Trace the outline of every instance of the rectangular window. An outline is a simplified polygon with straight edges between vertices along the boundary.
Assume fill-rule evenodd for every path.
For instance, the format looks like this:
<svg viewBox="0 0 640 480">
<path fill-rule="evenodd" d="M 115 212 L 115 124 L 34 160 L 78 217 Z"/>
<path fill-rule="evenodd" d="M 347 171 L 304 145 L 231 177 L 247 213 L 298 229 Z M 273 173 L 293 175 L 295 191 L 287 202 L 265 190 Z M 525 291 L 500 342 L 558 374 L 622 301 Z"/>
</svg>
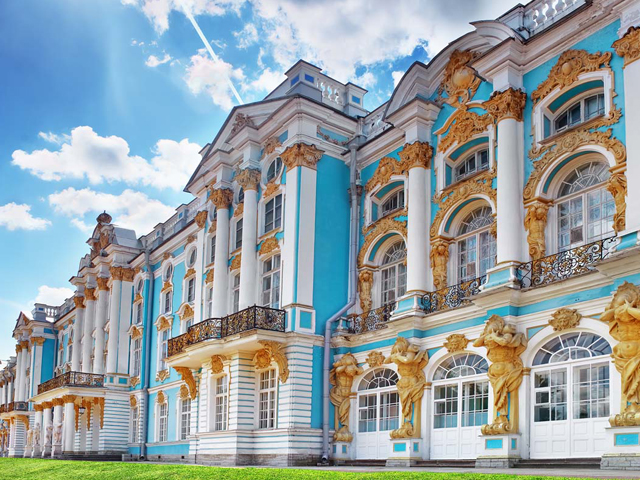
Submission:
<svg viewBox="0 0 640 480">
<path fill-rule="evenodd" d="M 561 370 L 537 372 L 534 377 L 534 422 L 540 422 L 567 420 L 567 370 Z"/>
<path fill-rule="evenodd" d="M 259 410 L 258 415 L 259 423 L 258 428 L 263 429 L 275 428 L 276 426 L 275 418 L 277 386 L 276 369 L 269 369 L 260 373 L 259 388 Z"/>
<path fill-rule="evenodd" d="M 131 443 L 138 443 L 139 415 L 139 407 L 134 407 L 131 411 L 131 426 L 130 439 Z"/>
<path fill-rule="evenodd" d="M 164 298 L 164 313 L 171 313 L 172 311 L 172 291 L 169 291 L 165 293 Z"/>
<path fill-rule="evenodd" d="M 388 431 L 397 429 L 399 425 L 399 397 L 397 392 L 384 392 L 380 394 L 380 414 L 379 416 L 380 420 L 379 431 Z"/>
<path fill-rule="evenodd" d="M 187 302 L 193 302 L 195 298 L 195 278 L 190 278 L 187 283 Z"/>
<path fill-rule="evenodd" d="M 228 410 L 228 383 L 227 376 L 225 375 L 215 379 L 215 400 L 214 423 L 214 431 L 227 430 Z"/>
<path fill-rule="evenodd" d="M 243 223 L 243 219 L 239 219 L 236 223 L 235 244 L 235 249 L 238 249 L 242 247 L 242 239 Z"/>
<path fill-rule="evenodd" d="M 358 426 L 358 431 L 361 433 L 373 432 L 377 431 L 377 397 L 376 393 L 371 395 L 363 395 L 359 396 L 359 404 L 358 417 L 359 421 Z"/>
<path fill-rule="evenodd" d="M 602 417 L 608 417 L 610 413 L 610 401 L 609 368 L 605 363 L 604 365 L 596 365 L 575 367 L 573 374 L 573 418 L 578 419 Z"/>
<path fill-rule="evenodd" d="M 159 415 L 158 416 L 158 442 L 167 442 L 168 412 L 168 407 L 167 403 L 159 404 L 158 411 Z"/>
<path fill-rule="evenodd" d="M 399 190 L 385 201 L 382 205 L 381 213 L 381 217 L 385 216 L 394 211 L 398 210 L 403 209 L 405 204 L 404 195 L 404 190 Z"/>
<path fill-rule="evenodd" d="M 436 387 L 434 393 L 434 428 L 455 428 L 458 424 L 458 385 L 445 385 Z"/>
<path fill-rule="evenodd" d="M 262 300 L 263 306 L 279 309 L 280 303 L 280 255 L 275 255 L 263 263 L 262 296 Z"/>
<path fill-rule="evenodd" d="M 137 303 L 135 309 L 136 307 L 135 323 L 137 324 L 141 324 L 143 320 L 143 302 L 141 301 Z"/>
<path fill-rule="evenodd" d="M 474 174 L 489 168 L 489 159 L 488 150 L 486 149 L 477 152 L 464 160 L 455 168 L 455 180 L 459 181 Z"/>
<path fill-rule="evenodd" d="M 268 232 L 274 229 L 280 228 L 282 223 L 282 195 L 278 195 L 272 199 L 266 204 L 265 209 L 265 232 Z"/>
<path fill-rule="evenodd" d="M 190 434 L 191 405 L 191 400 L 192 399 L 188 398 L 181 401 L 180 424 L 180 440 L 185 440 Z"/>
<path fill-rule="evenodd" d="M 213 291 L 213 287 L 208 287 L 206 291 L 206 307 L 205 318 L 207 319 L 212 317 L 212 307 Z"/>
<path fill-rule="evenodd" d="M 236 275 L 234 278 L 233 282 L 233 309 L 232 313 L 235 313 L 239 311 L 239 304 L 240 282 L 240 275 Z"/>
<path fill-rule="evenodd" d="M 487 381 L 479 381 L 477 382 L 470 382 L 462 384 L 462 427 L 479 426 L 486 424 L 488 420 L 489 397 L 488 395 L 489 389 Z"/>
<path fill-rule="evenodd" d="M 131 376 L 136 377 L 140 375 L 141 354 L 142 338 L 138 338 L 133 341 L 132 349 L 131 368 Z"/>
<path fill-rule="evenodd" d="M 209 259 L 209 263 L 212 264 L 215 262 L 215 252 L 216 240 L 216 236 L 212 236 L 210 240 L 210 247 L 209 245 L 210 250 Z"/>
<path fill-rule="evenodd" d="M 166 329 L 159 333 L 159 340 L 160 342 L 158 350 L 158 370 L 161 371 L 167 368 L 165 360 L 167 356 L 168 352 L 168 342 L 170 333 L 170 329 Z"/>
</svg>

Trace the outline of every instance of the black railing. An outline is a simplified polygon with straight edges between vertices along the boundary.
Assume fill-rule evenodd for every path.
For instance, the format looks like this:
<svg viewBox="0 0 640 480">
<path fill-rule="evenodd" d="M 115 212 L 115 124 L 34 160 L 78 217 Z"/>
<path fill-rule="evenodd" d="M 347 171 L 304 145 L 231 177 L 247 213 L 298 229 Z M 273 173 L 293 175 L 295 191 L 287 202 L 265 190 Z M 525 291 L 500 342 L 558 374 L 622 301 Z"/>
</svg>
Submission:
<svg viewBox="0 0 640 480">
<path fill-rule="evenodd" d="M 609 256 L 613 252 L 616 245 L 616 236 L 601 240 L 551 255 L 518 266 L 518 278 L 521 288 L 528 288 L 541 286 L 560 281 L 592 271 L 595 263 Z"/>
<path fill-rule="evenodd" d="M 1 405 L 0 408 L 0 413 L 8 413 L 14 411 L 27 411 L 28 409 L 28 402 L 19 401 L 15 401 L 9 403 L 5 405 Z"/>
<path fill-rule="evenodd" d="M 373 331 L 385 328 L 395 308 L 395 302 L 393 302 L 355 316 L 351 317 L 350 327 L 349 329 L 350 333 L 357 334 L 363 333 L 369 331 Z"/>
<path fill-rule="evenodd" d="M 64 373 L 38 385 L 38 395 L 54 389 L 67 386 L 94 387 L 104 387 L 104 375 L 100 374 L 77 372 L 71 372 Z"/>
<path fill-rule="evenodd" d="M 285 332 L 286 311 L 265 307 L 253 306 L 222 318 L 214 318 L 208 319 L 191 326 L 185 334 L 169 339 L 168 346 L 168 358 L 182 352 L 187 347 L 211 339 L 218 339 L 256 329 Z"/>
<path fill-rule="evenodd" d="M 467 305 L 471 303 L 470 297 L 477 295 L 480 291 L 480 287 L 486 282 L 487 277 L 484 274 L 483 276 L 466 281 L 453 286 L 440 289 L 434 292 L 425 293 L 422 298 L 422 308 L 425 313 L 433 313 L 451 309 Z"/>
</svg>

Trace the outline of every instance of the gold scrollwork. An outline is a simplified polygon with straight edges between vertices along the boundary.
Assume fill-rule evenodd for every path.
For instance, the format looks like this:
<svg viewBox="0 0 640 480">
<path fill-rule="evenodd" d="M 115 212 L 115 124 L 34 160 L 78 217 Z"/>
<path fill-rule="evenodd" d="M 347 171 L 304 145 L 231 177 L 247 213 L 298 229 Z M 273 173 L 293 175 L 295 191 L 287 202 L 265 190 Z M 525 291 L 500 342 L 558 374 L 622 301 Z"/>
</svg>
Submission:
<svg viewBox="0 0 640 480">
<path fill-rule="evenodd" d="M 377 351 L 371 351 L 367 357 L 366 361 L 370 368 L 373 368 L 381 366 L 384 362 L 385 356 L 381 353 Z"/>
<path fill-rule="evenodd" d="M 369 270 L 362 270 L 359 274 L 359 289 L 360 305 L 363 312 L 371 311 L 372 305 L 372 298 L 371 293 L 373 281 L 373 272 Z"/>
<path fill-rule="evenodd" d="M 549 321 L 549 325 L 552 326 L 553 330 L 557 332 L 577 327 L 579 325 L 582 315 L 575 309 L 564 308 L 560 308 L 554 313 Z"/>
<path fill-rule="evenodd" d="M 260 246 L 259 253 L 261 255 L 266 255 L 279 250 L 280 248 L 279 242 L 275 235 L 264 240 Z"/>
<path fill-rule="evenodd" d="M 180 375 L 182 380 L 185 382 L 189 389 L 190 396 L 193 401 L 197 397 L 197 385 L 193 373 L 190 368 L 186 367 L 174 366 L 174 370 Z"/>
<path fill-rule="evenodd" d="M 285 347 L 282 343 L 274 341 L 264 340 L 259 340 L 259 342 L 263 347 L 262 349 L 256 352 L 253 359 L 256 369 L 259 370 L 267 368 L 271 365 L 272 361 L 275 361 L 279 368 L 279 378 L 282 383 L 286 383 L 289 375 L 288 361 L 284 351 Z"/>
<path fill-rule="evenodd" d="M 395 220 L 389 217 L 385 217 L 377 222 L 374 229 L 366 236 L 358 256 L 358 265 L 362 266 L 364 263 L 366 253 L 373 242 L 384 235 L 391 232 L 396 232 L 406 239 L 407 237 L 407 228 L 406 223 Z"/>
<path fill-rule="evenodd" d="M 288 147 L 281 155 L 282 162 L 286 166 L 288 171 L 289 171 L 298 166 L 302 166 L 314 169 L 324 153 L 324 151 L 320 150 L 314 145 L 310 145 L 303 143 L 298 143 Z"/>
<path fill-rule="evenodd" d="M 466 104 L 473 98 L 481 82 L 474 69 L 468 65 L 477 57 L 477 53 L 469 51 L 463 51 L 455 50 L 451 55 L 448 63 L 445 69 L 441 90 L 444 90 L 448 96 L 444 101 L 456 108 L 463 109 L 467 108 Z"/>
<path fill-rule="evenodd" d="M 640 27 L 632 26 L 628 30 L 623 37 L 613 43 L 612 46 L 615 50 L 617 55 L 624 58 L 624 66 L 626 66 L 640 58 Z"/>
<path fill-rule="evenodd" d="M 434 133 L 442 136 L 438 143 L 438 152 L 446 152 L 450 147 L 456 144 L 461 145 L 470 139 L 475 135 L 481 134 L 486 132 L 488 126 L 493 123 L 493 117 L 488 114 L 479 115 L 479 114 L 465 110 L 457 110 L 447 121 L 442 128 Z"/>
<path fill-rule="evenodd" d="M 446 338 L 446 342 L 443 343 L 443 347 L 446 348 L 449 353 L 453 353 L 465 350 L 467 346 L 470 341 L 464 334 L 451 334 Z"/>
</svg>

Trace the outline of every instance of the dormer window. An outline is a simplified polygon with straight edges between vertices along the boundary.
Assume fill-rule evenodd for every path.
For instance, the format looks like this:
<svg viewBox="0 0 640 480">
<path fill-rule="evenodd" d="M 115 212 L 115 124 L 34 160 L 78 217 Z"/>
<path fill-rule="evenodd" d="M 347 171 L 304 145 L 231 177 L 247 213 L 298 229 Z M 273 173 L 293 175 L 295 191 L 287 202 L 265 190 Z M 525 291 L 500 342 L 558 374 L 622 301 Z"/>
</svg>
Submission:
<svg viewBox="0 0 640 480">
<path fill-rule="evenodd" d="M 400 189 L 391 195 L 383 202 L 381 210 L 381 217 L 383 217 L 394 211 L 403 209 L 405 204 L 404 195 L 404 190 Z"/>
<path fill-rule="evenodd" d="M 460 181 L 473 175 L 481 171 L 489 169 L 489 153 L 488 149 L 484 149 L 478 151 L 464 159 L 459 165 L 455 167 L 455 182 Z"/>
<path fill-rule="evenodd" d="M 267 171 L 266 179 L 267 183 L 275 179 L 279 174 L 282 167 L 282 161 L 280 157 L 277 157 L 269 166 L 268 170 Z"/>
<path fill-rule="evenodd" d="M 554 133 L 559 133 L 569 128 L 601 115 L 605 114 L 604 101 L 604 94 L 597 94 L 586 97 L 579 101 L 574 103 L 566 109 L 561 112 L 554 120 Z"/>
</svg>

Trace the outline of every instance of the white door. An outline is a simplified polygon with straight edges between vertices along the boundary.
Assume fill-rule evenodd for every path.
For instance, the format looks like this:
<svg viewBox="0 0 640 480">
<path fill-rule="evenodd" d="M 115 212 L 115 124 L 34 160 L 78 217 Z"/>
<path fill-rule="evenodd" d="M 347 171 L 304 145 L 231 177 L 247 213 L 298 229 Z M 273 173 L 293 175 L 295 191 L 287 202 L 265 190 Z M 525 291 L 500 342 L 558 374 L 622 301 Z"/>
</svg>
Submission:
<svg viewBox="0 0 640 480">
<path fill-rule="evenodd" d="M 607 342 L 599 336 L 583 332 L 574 332 L 557 337 L 549 342 L 535 355 L 532 379 L 531 458 L 567 458 L 600 457 L 604 453 L 606 445 L 605 430 L 608 424 L 610 408 L 609 374 L 610 360 L 601 357 L 610 353 L 611 349 Z"/>
</svg>

